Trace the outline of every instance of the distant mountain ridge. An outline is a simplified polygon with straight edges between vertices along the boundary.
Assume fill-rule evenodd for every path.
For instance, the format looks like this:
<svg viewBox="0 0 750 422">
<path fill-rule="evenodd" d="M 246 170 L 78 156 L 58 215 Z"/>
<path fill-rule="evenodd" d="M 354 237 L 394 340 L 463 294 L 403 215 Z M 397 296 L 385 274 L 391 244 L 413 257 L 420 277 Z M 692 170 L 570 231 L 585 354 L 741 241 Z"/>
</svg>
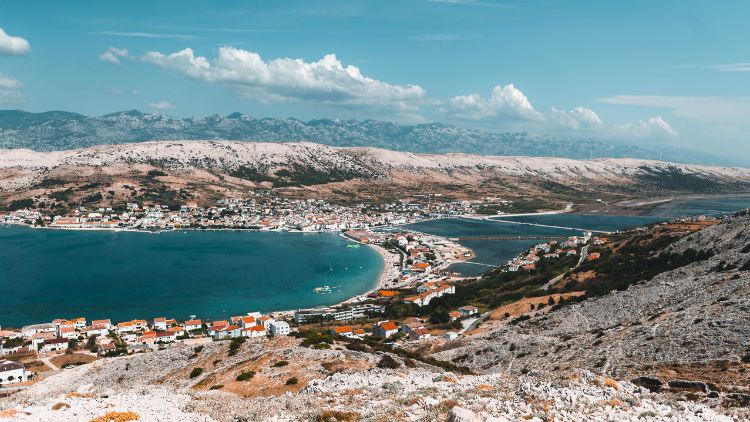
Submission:
<svg viewBox="0 0 750 422">
<path fill-rule="evenodd" d="M 602 158 L 627 158 L 660 159 L 660 152 L 639 147 L 571 137 L 538 135 L 527 133 L 496 133 L 461 128 L 439 123 L 407 125 L 375 120 L 342 120 L 318 119 L 305 122 L 297 119 L 257 118 L 236 112 L 225 116 L 216 114 L 201 118 L 178 118 L 160 114 L 151 114 L 133 110 L 92 117 L 70 112 L 56 111 L 33 113 L 17 110 L 0 110 L 0 149 L 26 148 L 38 151 L 50 151 L 76 149 L 107 144 L 117 144 L 158 140 L 225 140 L 263 142 L 307 141 L 331 146 L 348 147 L 358 146 L 375 147 L 393 150 L 435 154 L 456 152 L 483 155 L 518 156 L 552 156 L 577 159 Z M 724 159 L 686 150 L 670 150 L 663 158 L 670 161 L 692 163 L 733 164 Z"/>
</svg>

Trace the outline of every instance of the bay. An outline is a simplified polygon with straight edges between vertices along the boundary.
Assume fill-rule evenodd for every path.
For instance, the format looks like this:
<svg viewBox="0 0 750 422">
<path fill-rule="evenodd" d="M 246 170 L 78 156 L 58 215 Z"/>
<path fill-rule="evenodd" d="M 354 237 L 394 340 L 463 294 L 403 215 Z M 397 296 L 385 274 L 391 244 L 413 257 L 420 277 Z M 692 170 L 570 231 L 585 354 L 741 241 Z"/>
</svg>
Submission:
<svg viewBox="0 0 750 422">
<path fill-rule="evenodd" d="M 71 318 L 82 316 L 91 319 L 110 318 L 114 321 L 160 317 L 184 319 L 193 314 L 201 318 L 224 318 L 252 311 L 266 312 L 334 304 L 373 288 L 384 266 L 379 254 L 370 247 L 347 248 L 348 241 L 333 233 L 250 232 L 230 231 L 196 231 L 151 233 L 99 231 L 75 231 L 29 228 L 17 226 L 0 226 L 0 323 L 3 327 L 50 321 L 54 318 Z M 324 285 L 339 286 L 332 294 L 314 294 L 313 288 Z"/>
</svg>

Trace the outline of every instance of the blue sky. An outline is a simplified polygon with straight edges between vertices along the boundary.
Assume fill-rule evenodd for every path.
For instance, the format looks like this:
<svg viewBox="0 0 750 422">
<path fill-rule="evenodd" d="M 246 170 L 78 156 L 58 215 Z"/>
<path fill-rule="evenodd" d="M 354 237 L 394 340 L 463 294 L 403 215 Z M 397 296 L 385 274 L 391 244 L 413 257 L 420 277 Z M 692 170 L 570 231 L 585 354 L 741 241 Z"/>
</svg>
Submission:
<svg viewBox="0 0 750 422">
<path fill-rule="evenodd" d="M 490 0 L 338 1 L 223 1 L 220 5 L 189 1 L 97 1 L 4 1 L 0 13 L 0 108 L 35 111 L 66 110 L 95 115 L 134 108 L 178 116 L 197 116 L 238 111 L 258 116 L 310 118 L 372 118 L 411 123 L 435 121 L 499 131 L 525 130 L 540 133 L 612 139 L 636 144 L 685 147 L 721 154 L 750 154 L 746 133 L 750 132 L 750 33 L 747 29 L 749 1 L 494 1 Z"/>
</svg>

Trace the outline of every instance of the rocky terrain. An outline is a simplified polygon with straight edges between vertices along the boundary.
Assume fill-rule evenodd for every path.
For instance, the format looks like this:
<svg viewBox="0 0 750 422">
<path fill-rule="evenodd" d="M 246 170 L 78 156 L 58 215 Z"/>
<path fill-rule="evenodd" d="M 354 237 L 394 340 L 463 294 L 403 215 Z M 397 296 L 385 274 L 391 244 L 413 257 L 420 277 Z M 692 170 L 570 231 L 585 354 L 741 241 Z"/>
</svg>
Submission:
<svg viewBox="0 0 750 422">
<path fill-rule="evenodd" d="M 676 388 L 693 389 L 702 396 L 725 401 L 727 406 L 750 403 L 750 216 L 738 215 L 680 239 L 656 253 L 678 256 L 688 253 L 700 257 L 693 262 L 635 284 L 623 291 L 615 290 L 608 294 L 565 306 L 548 313 L 541 312 L 527 321 L 488 321 L 479 333 L 451 345 L 435 356 L 473 369 L 481 373 L 541 371 L 545 372 L 581 368 L 619 379 L 633 379 L 640 376 L 655 377 L 654 388 L 667 388 L 667 381 L 677 382 Z"/>
<path fill-rule="evenodd" d="M 162 141 L 119 145 L 100 146 L 76 150 L 45 152 L 17 149 L 0 151 L 0 200 L 36 197 L 38 202 L 51 202 L 55 194 L 71 188 L 83 197 L 99 194 L 101 199 L 109 195 L 110 202 L 139 200 L 132 188 L 151 184 L 153 189 L 172 192 L 183 190 L 193 195 L 206 196 L 220 192 L 244 192 L 249 188 L 278 189 L 282 194 L 342 198 L 378 199 L 398 197 L 409 199 L 409 193 L 441 193 L 463 198 L 480 198 L 486 195 L 536 198 L 546 196 L 556 202 L 593 200 L 599 198 L 621 199 L 658 193 L 734 192 L 750 190 L 750 169 L 692 165 L 633 159 L 576 160 L 561 158 L 481 156 L 454 153 L 438 155 L 420 154 L 373 148 L 340 148 L 311 143 L 256 143 L 217 141 Z"/>
<path fill-rule="evenodd" d="M 385 355 L 351 351 L 335 345 L 332 350 L 316 350 L 300 347 L 289 338 L 246 343 L 237 355 L 228 357 L 226 345 L 209 345 L 197 352 L 189 346 L 99 361 L 53 375 L 29 389 L 0 401 L 0 415 L 12 416 L 17 420 L 85 421 L 106 415 L 136 415 L 143 421 L 263 421 L 433 421 L 437 420 L 462 421 L 626 420 L 727 421 L 731 418 L 704 405 L 655 393 L 626 381 L 622 382 L 598 376 L 586 371 L 572 371 L 552 377 L 532 373 L 519 377 L 510 374 L 458 375 L 421 363 L 391 356 L 388 365 L 381 364 Z M 234 381 L 237 374 L 253 370 L 255 375 L 245 381 Z M 189 378 L 195 367 L 206 368 L 200 376 Z M 291 375 L 298 380 L 297 384 L 287 385 Z"/>
<path fill-rule="evenodd" d="M 41 151 L 75 149 L 107 144 L 116 144 L 160 140 L 230 140 L 260 142 L 308 141 L 333 146 L 349 147 L 362 146 L 414 152 L 435 153 L 459 152 L 486 155 L 554 156 L 580 159 L 606 157 L 656 159 L 662 153 L 673 161 L 720 164 L 728 163 L 727 159 L 707 156 L 684 150 L 653 150 L 592 140 L 560 136 L 545 136 L 526 133 L 495 133 L 460 128 L 438 123 L 421 124 L 412 126 L 373 120 L 341 120 L 321 119 L 305 122 L 295 119 L 258 118 L 237 112 L 226 116 L 213 115 L 202 118 L 176 118 L 161 114 L 150 114 L 134 110 L 93 117 L 67 112 L 32 113 L 15 110 L 0 111 L 0 149 L 26 148 Z"/>
</svg>

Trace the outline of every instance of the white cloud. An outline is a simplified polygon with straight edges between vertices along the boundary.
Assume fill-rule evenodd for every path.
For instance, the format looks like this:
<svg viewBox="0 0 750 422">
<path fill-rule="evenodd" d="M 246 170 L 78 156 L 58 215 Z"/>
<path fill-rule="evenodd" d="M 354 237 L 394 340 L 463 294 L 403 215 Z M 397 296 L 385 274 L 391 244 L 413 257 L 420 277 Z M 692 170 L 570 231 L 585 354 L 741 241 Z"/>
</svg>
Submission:
<svg viewBox="0 0 750 422">
<path fill-rule="evenodd" d="M 446 106 L 440 109 L 440 113 L 461 119 L 474 120 L 506 120 L 510 119 L 517 120 L 543 120 L 544 116 L 535 110 L 524 93 L 518 89 L 512 84 L 495 86 L 491 92 L 490 97 L 486 99 L 477 93 L 473 94 L 453 97 L 448 101 Z"/>
<path fill-rule="evenodd" d="M 162 101 L 150 103 L 148 104 L 149 108 L 155 109 L 158 110 L 167 110 L 176 108 L 175 106 L 168 101 L 164 100 L 162 100 Z"/>
<path fill-rule="evenodd" d="M 432 42 L 433 41 L 457 41 L 466 39 L 462 36 L 454 34 L 419 34 L 410 38 L 416 41 Z"/>
<path fill-rule="evenodd" d="M 566 128 L 577 130 L 594 128 L 602 125 L 602 121 L 598 115 L 593 110 L 582 107 L 576 107 L 570 110 L 561 110 L 553 107 L 550 116 L 553 121 Z"/>
<path fill-rule="evenodd" d="M 715 65 L 710 67 L 710 68 L 721 71 L 726 72 L 750 72 L 750 62 L 741 62 L 739 63 L 731 63 Z"/>
<path fill-rule="evenodd" d="M 116 64 L 120 64 L 120 59 L 125 59 L 130 58 L 129 54 L 127 49 L 122 49 L 114 47 L 109 47 L 107 50 L 99 55 L 99 59 L 103 61 Z"/>
<path fill-rule="evenodd" d="M 0 102 L 13 102 L 22 99 L 23 97 L 21 90 L 23 87 L 23 83 L 18 80 L 4 75 L 0 72 Z"/>
<path fill-rule="evenodd" d="M 358 67 L 351 65 L 344 66 L 334 54 L 328 54 L 318 61 L 306 62 L 301 59 L 281 58 L 264 61 L 258 53 L 230 47 L 221 47 L 216 58 L 211 60 L 194 54 L 193 50 L 189 48 L 170 54 L 163 54 L 159 52 L 148 52 L 140 59 L 193 78 L 235 88 L 244 96 L 263 102 L 290 100 L 314 101 L 339 105 L 354 105 L 403 110 L 416 110 L 426 91 L 417 85 L 394 85 L 363 75 Z"/>
<path fill-rule="evenodd" d="M 612 97 L 600 99 L 602 103 L 667 109 L 672 110 L 675 116 L 713 122 L 746 124 L 748 120 L 747 116 L 750 115 L 750 98 L 744 97 L 704 97 L 670 96 L 619 95 Z"/>
<path fill-rule="evenodd" d="M 643 139 L 651 139 L 676 138 L 678 134 L 660 115 L 646 120 L 639 120 L 632 122 L 615 126 L 615 132 L 620 136 L 628 138 Z"/>
<path fill-rule="evenodd" d="M 8 35 L 1 27 L 0 30 L 0 55 L 26 55 L 30 50 L 30 45 L 28 41 L 21 37 Z"/>
<path fill-rule="evenodd" d="M 161 39 L 176 39 L 180 40 L 193 39 L 198 38 L 193 35 L 180 34 L 160 33 L 136 32 L 129 32 L 107 31 L 100 31 L 92 34 L 99 35 L 104 35 L 124 37 L 146 38 Z"/>
</svg>

